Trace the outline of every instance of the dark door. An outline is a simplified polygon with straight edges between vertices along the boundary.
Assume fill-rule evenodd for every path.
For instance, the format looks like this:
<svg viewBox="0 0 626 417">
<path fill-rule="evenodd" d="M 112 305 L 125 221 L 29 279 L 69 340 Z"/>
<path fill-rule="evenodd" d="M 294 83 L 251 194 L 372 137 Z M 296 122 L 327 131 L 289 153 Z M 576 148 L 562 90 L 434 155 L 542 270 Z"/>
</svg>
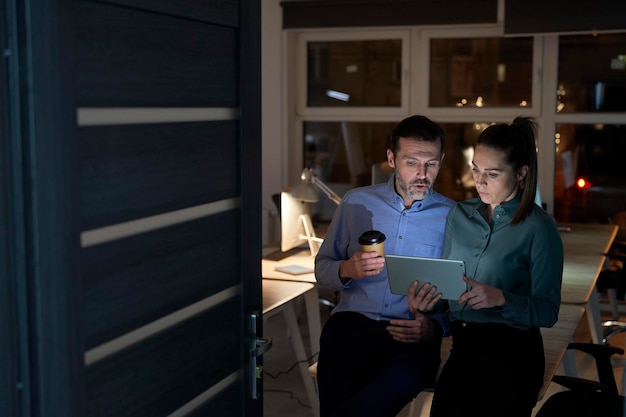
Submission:
<svg viewBox="0 0 626 417">
<path fill-rule="evenodd" d="M 4 38 L 1 162 L 0 231 L 7 239 L 0 244 L 0 376 L 2 380 L 0 414 L 14 416 L 261 416 L 262 401 L 252 398 L 255 384 L 252 351 L 256 344 L 251 315 L 261 307 L 260 84 L 259 1 L 59 0 L 8 1 L 2 19 Z"/>
</svg>

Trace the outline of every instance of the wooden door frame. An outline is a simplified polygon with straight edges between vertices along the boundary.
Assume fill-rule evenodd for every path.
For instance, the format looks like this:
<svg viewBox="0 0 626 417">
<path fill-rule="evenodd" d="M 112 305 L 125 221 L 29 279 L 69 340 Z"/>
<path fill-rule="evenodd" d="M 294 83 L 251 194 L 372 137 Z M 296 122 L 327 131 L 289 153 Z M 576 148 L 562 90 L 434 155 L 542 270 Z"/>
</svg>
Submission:
<svg viewBox="0 0 626 417">
<path fill-rule="evenodd" d="M 74 94 L 74 0 L 8 0 L 7 17 L 9 53 L 7 63 L 9 104 L 6 111 L 8 122 L 8 158 L 11 168 L 8 184 L 10 202 L 6 207 L 11 228 L 8 253 L 16 305 L 15 315 L 18 362 L 14 394 L 18 415 L 59 417 L 80 415 L 81 381 L 83 358 L 80 333 L 80 297 L 82 291 L 78 272 L 79 235 L 77 158 L 76 109 Z"/>
<path fill-rule="evenodd" d="M 261 268 L 262 246 L 262 207 L 261 154 L 262 150 L 261 135 L 261 7 L 260 0 L 240 0 L 240 116 L 241 176 L 241 218 L 242 299 L 244 321 L 254 311 L 262 312 L 262 289 Z M 247 381 L 244 375 L 245 390 L 244 416 L 262 417 L 264 402 L 251 399 L 251 385 L 255 381 Z M 255 336 L 248 332 L 243 334 L 248 349 L 252 349 L 256 343 Z M 244 370 L 252 366 L 251 357 L 244 352 Z M 257 335 L 262 336 L 262 320 L 258 322 Z M 259 387 L 262 393 L 262 382 Z M 244 333 L 246 327 L 244 322 Z"/>
<path fill-rule="evenodd" d="M 16 415 L 19 409 L 18 400 L 19 396 L 15 387 L 19 378 L 20 367 L 18 363 L 19 358 L 18 354 L 19 348 L 15 336 L 17 332 L 16 299 L 14 272 L 16 268 L 11 255 L 15 249 L 14 239 L 10 231 L 14 228 L 12 203 L 16 193 L 10 183 L 12 169 L 11 154 L 14 144 L 10 141 L 14 127 L 9 123 L 11 118 L 9 112 L 13 98 L 10 93 L 10 69 L 12 61 L 8 58 L 0 60 L 0 179 L 0 213 L 0 243 L 0 392 L 4 393 L 0 398 L 0 415 Z M 11 28 L 12 21 L 9 17 L 8 7 L 1 7 L 0 12 L 0 44 L 3 50 L 11 51 L 15 40 Z"/>
</svg>

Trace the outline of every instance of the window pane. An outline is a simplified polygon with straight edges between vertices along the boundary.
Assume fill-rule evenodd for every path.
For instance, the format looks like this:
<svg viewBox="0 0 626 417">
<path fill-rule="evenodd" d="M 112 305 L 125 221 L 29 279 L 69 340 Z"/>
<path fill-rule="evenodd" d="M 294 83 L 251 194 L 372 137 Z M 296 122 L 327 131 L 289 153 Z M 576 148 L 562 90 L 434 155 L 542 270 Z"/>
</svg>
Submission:
<svg viewBox="0 0 626 417">
<path fill-rule="evenodd" d="M 401 51 L 402 42 L 399 38 L 392 40 L 358 41 L 307 42 L 307 106 L 312 107 L 323 107 L 346 106 L 399 107 L 401 103 L 401 76 L 402 70 Z"/>
<path fill-rule="evenodd" d="M 314 170 L 315 175 L 340 196 L 350 189 L 356 187 L 370 184 L 372 176 L 372 164 L 389 169 L 386 163 L 386 152 L 388 139 L 396 123 L 334 122 L 306 122 L 303 124 L 304 140 L 303 166 Z M 332 216 L 336 205 L 320 194 L 320 201 L 313 206 L 313 214 L 314 220 L 328 221 Z"/>
<path fill-rule="evenodd" d="M 611 218 L 619 211 L 626 210 L 626 125 L 585 124 L 587 125 L 557 124 L 555 175 L 555 219 L 560 222 L 609 223 Z"/>
<path fill-rule="evenodd" d="M 533 39 L 525 36 L 524 38 L 484 38 L 462 39 L 432 39 L 430 43 L 431 54 L 430 71 L 430 107 L 523 107 L 532 105 L 532 71 Z"/>
<path fill-rule="evenodd" d="M 626 34 L 599 34 L 594 36 L 590 35 L 563 36 L 559 37 L 559 61 L 557 98 L 558 102 L 557 112 L 618 111 L 626 111 Z"/>
<path fill-rule="evenodd" d="M 313 169 L 317 177 L 326 182 L 345 184 L 351 187 L 371 184 L 371 165 L 378 163 L 385 162 L 388 139 L 396 123 L 336 122 L 304 122 L 304 166 Z"/>
</svg>

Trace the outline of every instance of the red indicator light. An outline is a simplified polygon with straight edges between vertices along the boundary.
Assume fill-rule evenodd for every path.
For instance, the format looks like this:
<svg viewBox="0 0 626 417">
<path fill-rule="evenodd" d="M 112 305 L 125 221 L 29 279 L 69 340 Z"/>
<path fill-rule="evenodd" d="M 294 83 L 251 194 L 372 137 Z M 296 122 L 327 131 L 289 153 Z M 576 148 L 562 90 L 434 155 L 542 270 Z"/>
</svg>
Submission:
<svg viewBox="0 0 626 417">
<path fill-rule="evenodd" d="M 578 178 L 577 183 L 578 188 L 582 189 L 591 187 L 591 184 L 587 182 L 584 178 L 580 177 L 582 178 Z"/>
</svg>

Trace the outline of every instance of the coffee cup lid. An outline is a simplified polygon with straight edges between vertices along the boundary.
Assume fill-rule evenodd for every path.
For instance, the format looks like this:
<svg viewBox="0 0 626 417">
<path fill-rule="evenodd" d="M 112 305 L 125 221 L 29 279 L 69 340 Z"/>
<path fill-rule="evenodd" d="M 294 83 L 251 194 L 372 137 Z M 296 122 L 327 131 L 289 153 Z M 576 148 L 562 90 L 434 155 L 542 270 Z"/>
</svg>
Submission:
<svg viewBox="0 0 626 417">
<path fill-rule="evenodd" d="M 359 244 L 370 245 L 376 244 L 385 241 L 386 237 L 382 232 L 375 230 L 371 230 L 363 233 L 359 238 Z"/>
</svg>

